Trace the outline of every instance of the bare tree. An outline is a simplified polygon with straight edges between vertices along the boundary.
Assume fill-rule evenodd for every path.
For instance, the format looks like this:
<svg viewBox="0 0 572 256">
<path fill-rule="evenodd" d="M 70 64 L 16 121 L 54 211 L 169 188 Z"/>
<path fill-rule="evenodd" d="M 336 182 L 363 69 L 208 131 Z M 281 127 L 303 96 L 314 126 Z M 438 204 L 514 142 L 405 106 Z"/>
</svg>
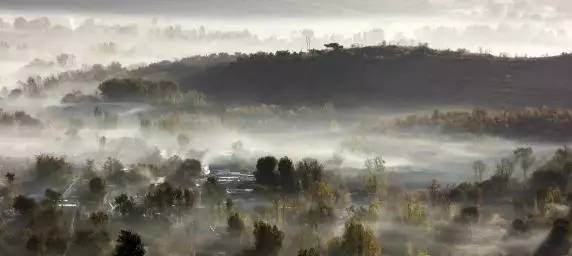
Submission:
<svg viewBox="0 0 572 256">
<path fill-rule="evenodd" d="M 514 171 L 514 161 L 508 158 L 504 158 L 497 164 L 496 169 L 496 175 L 497 175 L 506 179 L 507 180 L 511 177 Z"/>
<path fill-rule="evenodd" d="M 15 174 L 10 172 L 7 172 L 5 175 L 6 179 L 8 183 L 8 184 L 12 185 L 14 182 L 15 178 Z"/>
<path fill-rule="evenodd" d="M 482 181 L 483 177 L 483 175 L 486 171 L 487 167 L 485 163 L 481 160 L 476 160 L 478 161 L 473 162 L 473 168 L 475 175 L 475 179 L 480 182 Z"/>
<path fill-rule="evenodd" d="M 532 148 L 529 147 L 525 148 L 520 147 L 522 148 L 518 148 L 514 151 L 515 161 L 521 164 L 520 165 L 520 166 L 523 172 L 523 179 L 526 180 L 528 176 L 528 172 L 536 160 L 535 156 L 534 156 Z"/>
</svg>

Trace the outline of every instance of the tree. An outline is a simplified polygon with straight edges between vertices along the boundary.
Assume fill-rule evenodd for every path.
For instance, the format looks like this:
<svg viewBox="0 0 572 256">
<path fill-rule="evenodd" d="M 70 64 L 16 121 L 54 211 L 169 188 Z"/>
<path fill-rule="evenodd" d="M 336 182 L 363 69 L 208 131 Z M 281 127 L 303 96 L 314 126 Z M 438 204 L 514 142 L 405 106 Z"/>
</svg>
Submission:
<svg viewBox="0 0 572 256">
<path fill-rule="evenodd" d="M 50 202 L 50 203 L 55 204 L 61 200 L 62 194 L 56 191 L 49 188 L 47 189 L 46 189 L 44 194 L 46 199 Z"/>
<path fill-rule="evenodd" d="M 14 182 L 15 178 L 15 174 L 10 172 L 7 172 L 5 175 L 5 177 L 9 185 L 12 185 Z"/>
<path fill-rule="evenodd" d="M 464 207 L 461 211 L 458 221 L 465 224 L 476 224 L 479 220 L 479 211 L 478 207 L 474 206 L 469 206 L 471 207 Z"/>
<path fill-rule="evenodd" d="M 105 212 L 99 211 L 98 212 L 94 212 L 89 215 L 89 218 L 93 225 L 97 227 L 102 227 L 106 225 L 109 219 L 109 217 Z"/>
<path fill-rule="evenodd" d="M 272 186 L 276 184 L 277 178 L 275 171 L 277 163 L 277 159 L 272 156 L 266 156 L 258 159 L 256 166 L 256 170 L 254 174 L 257 183 L 268 186 Z"/>
<path fill-rule="evenodd" d="M 507 181 L 509 180 L 512 175 L 514 171 L 514 161 L 510 159 L 506 158 L 504 158 L 497 164 L 496 169 L 496 175 L 502 178 Z"/>
<path fill-rule="evenodd" d="M 117 159 L 110 157 L 108 157 L 104 163 L 103 167 L 103 171 L 106 172 L 107 175 L 111 175 L 112 173 L 122 171 L 124 167 L 124 165 Z"/>
<path fill-rule="evenodd" d="M 296 172 L 300 179 L 301 186 L 303 190 L 308 191 L 314 186 L 322 180 L 323 172 L 323 167 L 316 159 L 309 158 L 305 159 L 297 163 L 297 170 Z"/>
<path fill-rule="evenodd" d="M 121 230 L 119 235 L 117 239 L 117 244 L 112 255 L 115 256 L 144 256 L 146 252 L 144 245 L 139 235 L 125 230 Z"/>
<path fill-rule="evenodd" d="M 125 216 L 129 215 L 134 212 L 133 211 L 135 207 L 135 205 L 134 201 L 132 197 L 129 197 L 125 194 L 121 194 L 114 199 L 114 203 L 113 204 L 115 208 L 115 210 L 119 212 L 121 215 Z"/>
<path fill-rule="evenodd" d="M 570 241 L 570 222 L 565 219 L 556 219 L 550 232 L 546 238 L 539 247 L 534 254 L 535 256 L 554 255 L 568 255 L 572 245 Z"/>
<path fill-rule="evenodd" d="M 22 195 L 18 195 L 14 200 L 13 205 L 14 210 L 18 213 L 24 216 L 29 216 L 33 215 L 36 211 L 38 207 L 36 201 L 32 199 Z"/>
<path fill-rule="evenodd" d="M 105 182 L 102 178 L 98 177 L 93 177 L 95 178 L 90 179 L 89 184 L 89 189 L 92 194 L 99 196 L 103 196 L 105 193 Z"/>
<path fill-rule="evenodd" d="M 227 229 L 229 234 L 233 237 L 238 237 L 242 235 L 245 229 L 245 225 L 243 217 L 239 214 L 239 213 L 235 212 L 229 216 L 227 221 L 228 227 Z"/>
<path fill-rule="evenodd" d="M 187 186 L 194 185 L 194 179 L 200 176 L 202 172 L 202 166 L 201 162 L 195 159 L 185 159 L 176 169 L 174 173 L 169 177 L 169 181 L 177 184 Z"/>
<path fill-rule="evenodd" d="M 378 256 L 381 254 L 381 250 L 372 231 L 363 226 L 363 224 L 353 221 L 349 221 L 345 226 L 345 230 L 341 240 L 341 248 L 342 255 L 348 255 L 371 256 Z"/>
<path fill-rule="evenodd" d="M 43 255 L 46 249 L 42 240 L 41 237 L 40 237 L 36 235 L 31 235 L 28 239 L 26 243 L 26 249 L 38 255 Z"/>
<path fill-rule="evenodd" d="M 482 161 L 480 160 L 476 160 L 478 161 L 473 162 L 473 170 L 476 178 L 478 182 L 481 182 L 483 179 L 483 175 L 486 171 L 487 167 L 485 163 Z"/>
<path fill-rule="evenodd" d="M 275 225 L 271 225 L 261 221 L 254 222 L 254 229 L 253 233 L 255 238 L 255 251 L 260 255 L 277 255 L 280 250 L 282 246 L 282 242 L 284 237 L 284 233 L 278 229 Z"/>
<path fill-rule="evenodd" d="M 71 173 L 71 165 L 65 161 L 64 157 L 58 157 L 50 155 L 44 154 L 36 156 L 35 170 L 37 181 L 47 183 L 53 185 L 59 185 L 65 182 Z"/>
<path fill-rule="evenodd" d="M 324 44 L 325 47 L 330 49 L 334 51 L 338 51 L 343 49 L 344 47 L 338 43 L 336 42 L 331 42 L 333 43 Z"/>
<path fill-rule="evenodd" d="M 298 251 L 297 256 L 319 256 L 319 255 L 318 251 L 314 248 L 309 248 L 311 249 L 302 249 Z"/>
<path fill-rule="evenodd" d="M 529 147 L 525 148 L 520 147 L 522 148 L 518 148 L 514 151 L 514 155 L 517 162 L 520 163 L 520 166 L 523 172 L 523 178 L 525 181 L 528 177 L 528 172 L 536 160 L 535 156 L 534 156 L 532 148 Z"/>
<path fill-rule="evenodd" d="M 374 156 L 376 157 L 366 159 L 365 164 L 366 169 L 371 172 L 378 173 L 383 173 L 385 170 L 385 160 L 383 160 L 382 156 Z"/>
<path fill-rule="evenodd" d="M 282 188 L 285 192 L 290 192 L 288 193 L 296 192 L 298 189 L 298 179 L 297 179 L 294 166 L 291 160 L 287 157 L 283 157 L 279 160 L 278 165 L 278 171 L 280 175 L 280 180 Z"/>
</svg>

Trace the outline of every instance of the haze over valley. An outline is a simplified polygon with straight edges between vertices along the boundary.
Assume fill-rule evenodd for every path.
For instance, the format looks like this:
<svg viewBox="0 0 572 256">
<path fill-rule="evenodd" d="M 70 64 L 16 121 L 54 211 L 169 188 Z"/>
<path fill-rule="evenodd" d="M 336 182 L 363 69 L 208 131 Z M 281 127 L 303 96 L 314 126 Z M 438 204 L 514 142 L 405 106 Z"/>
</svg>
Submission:
<svg viewBox="0 0 572 256">
<path fill-rule="evenodd" d="M 567 146 L 572 139 L 571 37 L 572 5 L 566 1 L 523 1 L 397 0 L 273 1 L 124 1 L 4 0 L 0 4 L 0 255 L 271 255 L 326 256 L 445 255 L 570 255 L 572 246 L 571 204 L 572 152 Z"/>
</svg>

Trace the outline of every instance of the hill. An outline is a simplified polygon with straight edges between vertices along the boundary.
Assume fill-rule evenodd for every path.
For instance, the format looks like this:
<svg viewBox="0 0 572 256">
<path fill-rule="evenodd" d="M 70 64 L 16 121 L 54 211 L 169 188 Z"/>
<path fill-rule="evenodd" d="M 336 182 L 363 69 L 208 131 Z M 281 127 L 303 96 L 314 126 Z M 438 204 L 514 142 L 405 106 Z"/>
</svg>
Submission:
<svg viewBox="0 0 572 256">
<path fill-rule="evenodd" d="M 340 107 L 371 106 L 470 105 L 474 106 L 503 107 L 538 106 L 572 107 L 569 96 L 572 92 L 572 71 L 572 56 L 565 54 L 558 56 L 538 58 L 512 58 L 470 53 L 463 50 L 451 51 L 434 50 L 424 45 L 413 47 L 384 45 L 372 47 L 350 48 L 331 47 L 325 50 L 313 50 L 309 53 L 288 52 L 224 55 L 214 55 L 202 58 L 154 64 L 132 71 L 131 76 L 149 79 L 174 79 L 182 88 L 193 89 L 203 92 L 212 100 L 228 104 L 255 103 L 286 105 L 318 105 L 331 102 Z"/>
</svg>

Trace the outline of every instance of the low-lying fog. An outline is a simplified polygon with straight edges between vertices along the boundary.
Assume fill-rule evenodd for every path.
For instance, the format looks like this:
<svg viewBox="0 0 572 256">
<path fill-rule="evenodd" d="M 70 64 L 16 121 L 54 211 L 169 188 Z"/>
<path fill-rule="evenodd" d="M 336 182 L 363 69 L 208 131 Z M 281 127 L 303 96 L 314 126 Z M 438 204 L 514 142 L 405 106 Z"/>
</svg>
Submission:
<svg viewBox="0 0 572 256">
<path fill-rule="evenodd" d="M 241 120 L 247 125 L 239 127 L 223 121 L 219 115 L 197 114 L 185 114 L 179 117 L 189 122 L 199 122 L 195 127 L 172 132 L 143 130 L 140 125 L 140 115 L 155 111 L 153 106 L 141 103 L 106 103 L 73 105 L 60 103 L 54 99 L 35 100 L 26 98 L 12 99 L 7 98 L 0 102 L 0 108 L 9 111 L 25 111 L 33 116 L 41 118 L 45 123 L 45 127 L 39 131 L 14 128 L 4 129 L 0 135 L 0 146 L 3 150 L 3 156 L 27 158 L 42 153 L 49 153 L 66 156 L 73 161 L 81 162 L 97 153 L 106 152 L 101 156 L 112 156 L 128 163 L 136 163 L 158 149 L 163 157 L 178 156 L 192 156 L 198 152 L 204 152 L 200 156 L 205 164 L 219 157 L 229 157 L 236 149 L 233 144 L 241 142 L 240 155 L 246 159 L 254 159 L 266 155 L 287 156 L 297 159 L 312 157 L 325 161 L 341 156 L 343 167 L 363 168 L 365 159 L 374 155 L 382 155 L 391 171 L 406 172 L 426 172 L 433 173 L 451 183 L 473 178 L 472 162 L 482 160 L 492 167 L 502 158 L 509 156 L 514 148 L 525 146 L 533 147 L 540 163 L 550 156 L 559 145 L 543 143 L 526 143 L 488 136 L 452 136 L 429 131 L 420 131 L 415 134 L 387 133 L 365 133 L 358 130 L 359 120 L 354 118 L 331 125 L 320 121 L 303 123 L 279 128 L 268 125 L 268 129 L 249 127 L 248 123 L 256 124 L 256 120 Z M 93 112 L 96 105 L 119 116 L 117 127 L 101 129 L 94 123 Z M 393 118 L 403 116 L 404 112 L 394 113 L 383 112 L 362 114 L 363 118 Z M 190 138 L 189 144 L 181 146 L 177 139 L 182 133 Z M 101 142 L 102 137 L 107 138 L 104 146 Z"/>
</svg>

